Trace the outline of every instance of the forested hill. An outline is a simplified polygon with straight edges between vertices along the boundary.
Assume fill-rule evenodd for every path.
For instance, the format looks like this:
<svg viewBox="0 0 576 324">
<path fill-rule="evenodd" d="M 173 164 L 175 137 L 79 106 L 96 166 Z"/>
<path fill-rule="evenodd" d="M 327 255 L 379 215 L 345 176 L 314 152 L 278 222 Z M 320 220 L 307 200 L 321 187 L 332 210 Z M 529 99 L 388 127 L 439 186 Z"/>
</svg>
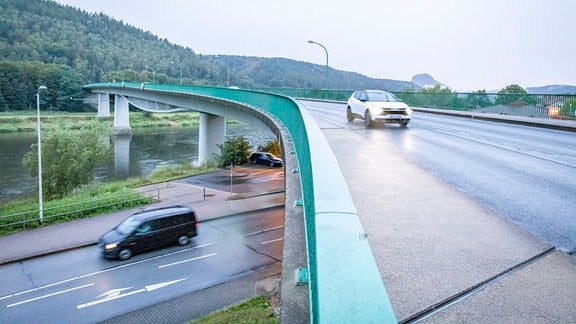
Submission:
<svg viewBox="0 0 576 324">
<path fill-rule="evenodd" d="M 102 13 L 91 13 L 47 0 L 0 0 L 0 111 L 31 109 L 35 104 L 35 94 L 41 83 L 50 89 L 44 98 L 48 107 L 61 110 L 77 110 L 79 105 L 69 98 L 80 96 L 80 86 L 85 83 L 107 81 L 126 81 L 170 83 L 182 82 L 203 85 L 225 85 L 229 76 L 229 85 L 250 88 L 282 87 L 291 88 L 312 88 L 319 89 L 325 86 L 325 66 L 281 58 L 263 58 L 228 55 L 217 56 L 196 54 L 193 49 L 174 44 L 151 33 L 112 18 Z M 377 88 L 398 91 L 408 87 L 419 88 L 411 82 L 369 78 L 360 74 L 331 69 L 329 88 L 336 89 Z"/>
</svg>

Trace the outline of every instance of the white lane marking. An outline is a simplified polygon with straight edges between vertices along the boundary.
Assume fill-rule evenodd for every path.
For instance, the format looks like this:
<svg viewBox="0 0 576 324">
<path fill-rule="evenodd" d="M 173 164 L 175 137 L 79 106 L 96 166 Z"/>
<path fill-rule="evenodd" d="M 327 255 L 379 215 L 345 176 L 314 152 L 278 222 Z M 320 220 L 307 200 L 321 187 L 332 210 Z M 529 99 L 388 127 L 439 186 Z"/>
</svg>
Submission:
<svg viewBox="0 0 576 324">
<path fill-rule="evenodd" d="M 55 286 L 67 283 L 73 281 L 89 277 L 116 270 L 146 262 L 151 261 L 168 256 L 189 251 L 195 249 L 218 244 L 227 241 L 223 240 L 218 240 L 220 241 L 211 242 L 200 245 L 193 247 L 169 253 L 138 261 L 117 266 L 99 271 L 94 272 L 82 275 L 64 280 L 42 286 L 7 295 L 0 297 L 0 301 L 6 299 L 34 292 Z"/>
<path fill-rule="evenodd" d="M 128 290 L 134 288 L 132 287 L 126 287 L 128 288 L 123 288 L 113 289 L 106 292 L 96 297 L 98 297 L 98 298 L 106 296 L 106 298 L 109 298 L 117 296 L 121 294 L 122 292 L 123 291 Z"/>
<path fill-rule="evenodd" d="M 210 257 L 218 255 L 216 254 L 218 253 L 213 253 L 211 254 L 210 254 L 194 258 L 184 260 L 176 262 L 158 266 L 159 269 L 176 265 L 193 261 Z"/>
<path fill-rule="evenodd" d="M 113 289 L 109 291 L 98 296 L 99 297 L 107 296 L 105 298 L 82 304 L 77 305 L 77 309 L 81 309 L 89 307 L 114 300 L 121 298 L 127 297 L 133 295 L 144 292 L 149 292 L 171 285 L 187 279 L 186 277 L 181 279 L 149 285 L 141 289 L 123 294 L 120 292 L 127 290 L 132 289 L 132 287 L 127 288 Z"/>
<path fill-rule="evenodd" d="M 282 238 L 277 238 L 279 239 L 275 239 L 267 241 L 261 242 L 262 246 L 263 245 L 279 241 L 281 241 L 284 239 Z"/>
<path fill-rule="evenodd" d="M 72 288 L 57 292 L 46 295 L 41 296 L 26 300 L 11 304 L 6 306 L 8 308 L 31 302 L 42 299 L 62 294 L 76 290 L 92 286 L 95 284 L 93 283 L 89 283 L 91 284 L 88 284 Z"/>
<path fill-rule="evenodd" d="M 251 236 L 259 234 L 276 230 L 281 229 L 285 226 L 280 225 L 282 226 L 272 227 L 274 228 L 265 229 L 258 231 L 250 233 L 244 235 L 244 237 Z"/>
</svg>

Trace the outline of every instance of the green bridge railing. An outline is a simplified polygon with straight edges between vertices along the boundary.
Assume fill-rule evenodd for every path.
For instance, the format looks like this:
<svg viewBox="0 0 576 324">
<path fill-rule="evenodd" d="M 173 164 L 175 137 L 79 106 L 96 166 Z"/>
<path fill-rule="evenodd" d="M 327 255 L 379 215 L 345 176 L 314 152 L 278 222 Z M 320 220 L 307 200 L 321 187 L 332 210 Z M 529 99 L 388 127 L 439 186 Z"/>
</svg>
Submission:
<svg viewBox="0 0 576 324">
<path fill-rule="evenodd" d="M 475 112 L 480 113 L 491 113 L 507 115 L 562 119 L 576 119 L 576 95 L 572 94 L 504 94 L 481 92 L 460 93 L 456 92 L 413 92 L 395 92 L 393 93 L 410 106 Z M 293 89 L 276 88 L 261 90 L 297 98 L 324 99 L 339 101 L 346 101 L 354 91 L 351 90 Z"/>
<path fill-rule="evenodd" d="M 228 101 L 263 110 L 281 122 L 288 132 L 293 143 L 298 163 L 306 230 L 311 322 L 316 323 L 396 323 L 397 321 L 357 212 L 335 157 L 321 131 L 312 117 L 291 98 L 286 96 L 258 91 L 197 86 L 125 83 L 102 83 L 88 85 L 84 88 L 97 92 L 122 93 L 122 88 L 130 89 L 133 96 L 134 90 L 159 92 L 166 94 L 202 96 L 224 101 Z"/>
</svg>

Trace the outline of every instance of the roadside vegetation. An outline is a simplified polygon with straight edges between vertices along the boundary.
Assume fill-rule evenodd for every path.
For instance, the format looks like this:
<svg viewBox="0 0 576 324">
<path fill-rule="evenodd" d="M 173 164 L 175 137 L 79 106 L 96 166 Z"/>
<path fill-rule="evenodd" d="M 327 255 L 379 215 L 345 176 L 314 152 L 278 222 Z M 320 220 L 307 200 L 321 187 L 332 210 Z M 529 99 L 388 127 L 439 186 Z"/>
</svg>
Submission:
<svg viewBox="0 0 576 324">
<path fill-rule="evenodd" d="M 45 201 L 44 206 L 43 224 L 38 223 L 38 203 L 37 198 L 16 199 L 0 204 L 0 236 L 11 234 L 24 230 L 34 229 L 42 226 L 58 224 L 81 218 L 86 218 L 149 204 L 154 202 L 154 197 L 139 192 L 135 189 L 141 186 L 216 171 L 216 167 L 207 165 L 196 168 L 189 163 L 183 163 L 177 166 L 164 166 L 152 172 L 147 178 L 133 178 L 123 181 L 119 181 L 89 184 L 59 198 Z"/>
<path fill-rule="evenodd" d="M 197 324 L 209 324 L 232 323 L 269 323 L 271 324 L 280 322 L 271 310 L 269 301 L 264 296 L 259 296 L 246 301 L 246 302 L 215 313 L 198 320 L 190 322 L 192 323 Z"/>
<path fill-rule="evenodd" d="M 130 112 L 130 124 L 133 129 L 137 129 L 169 126 L 174 127 L 178 126 L 182 127 L 195 126 L 199 124 L 199 114 L 196 112 L 164 113 Z M 79 129 L 87 125 L 96 121 L 109 127 L 113 126 L 113 117 L 97 117 L 95 112 L 83 113 L 49 112 L 41 111 L 41 121 L 42 129 L 54 127 L 67 130 Z M 28 111 L 0 113 L 0 133 L 29 132 L 35 132 L 37 129 L 37 118 L 36 111 Z"/>
<path fill-rule="evenodd" d="M 97 183 L 93 181 L 93 173 L 98 161 L 111 157 L 111 148 L 106 143 L 110 127 L 95 123 L 93 119 L 84 115 L 61 119 L 44 130 L 42 155 L 43 167 L 43 218 L 41 223 L 38 212 L 39 208 L 37 197 L 16 199 L 0 204 L 0 235 L 5 235 L 42 226 L 67 222 L 75 219 L 89 217 L 135 207 L 154 202 L 154 198 L 147 194 L 140 193 L 135 189 L 142 186 L 215 171 L 220 166 L 227 166 L 230 158 L 237 165 L 246 164 L 251 147 L 248 141 L 243 137 L 228 138 L 221 146 L 221 154 L 202 166 L 194 167 L 190 161 L 183 161 L 178 165 L 159 167 L 146 177 L 131 178 L 124 181 Z M 141 128 L 168 124 L 174 126 L 197 122 L 197 114 L 143 114 L 133 113 L 130 121 L 137 119 L 143 120 L 134 128 Z M 33 176 L 37 178 L 37 147 L 33 144 L 23 161 L 23 165 Z M 279 148 L 278 142 L 273 141 L 260 148 Z M 0 115 L 0 121 L 5 117 Z"/>
</svg>

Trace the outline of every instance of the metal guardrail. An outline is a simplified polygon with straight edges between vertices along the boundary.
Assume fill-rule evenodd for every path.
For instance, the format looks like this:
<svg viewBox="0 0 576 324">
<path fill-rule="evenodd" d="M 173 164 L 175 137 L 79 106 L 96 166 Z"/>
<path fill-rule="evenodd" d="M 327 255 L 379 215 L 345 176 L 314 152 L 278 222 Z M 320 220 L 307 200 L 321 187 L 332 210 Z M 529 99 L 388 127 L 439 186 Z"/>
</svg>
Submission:
<svg viewBox="0 0 576 324">
<path fill-rule="evenodd" d="M 244 106 L 266 111 L 269 116 L 278 120 L 289 133 L 294 146 L 299 168 L 296 174 L 300 176 L 306 230 L 311 323 L 337 323 L 348 322 L 371 323 L 396 323 L 397 321 L 356 210 L 336 159 L 314 119 L 292 99 L 285 96 L 257 91 L 197 86 L 123 83 L 101 83 L 88 85 L 84 88 L 94 91 L 121 94 L 123 89 L 129 89 L 134 96 L 134 90 L 155 92 L 159 94 L 202 96 L 225 103 L 230 102 L 238 103 Z"/>
<path fill-rule="evenodd" d="M 566 94 L 503 94 L 480 92 L 465 93 L 451 92 L 441 92 L 437 93 L 427 92 L 394 92 L 398 97 L 411 106 L 476 112 L 520 116 L 561 119 L 576 119 L 576 95 Z M 322 99 L 326 97 L 331 100 L 346 101 L 354 90 L 321 90 L 299 89 L 262 89 L 270 92 L 295 97 L 315 99 Z"/>
<path fill-rule="evenodd" d="M 159 189 L 155 189 L 144 192 L 136 192 L 99 199 L 86 201 L 72 204 L 44 208 L 43 217 L 43 224 L 50 224 L 56 222 L 60 222 L 87 217 L 99 213 L 101 209 L 112 210 L 116 205 L 118 210 L 127 205 L 135 205 L 138 201 L 148 200 L 159 201 L 160 197 L 160 193 Z M 0 230 L 5 231 L 7 230 L 12 231 L 24 230 L 41 226 L 38 219 L 38 209 L 30 211 L 14 214 L 0 216 Z"/>
</svg>

